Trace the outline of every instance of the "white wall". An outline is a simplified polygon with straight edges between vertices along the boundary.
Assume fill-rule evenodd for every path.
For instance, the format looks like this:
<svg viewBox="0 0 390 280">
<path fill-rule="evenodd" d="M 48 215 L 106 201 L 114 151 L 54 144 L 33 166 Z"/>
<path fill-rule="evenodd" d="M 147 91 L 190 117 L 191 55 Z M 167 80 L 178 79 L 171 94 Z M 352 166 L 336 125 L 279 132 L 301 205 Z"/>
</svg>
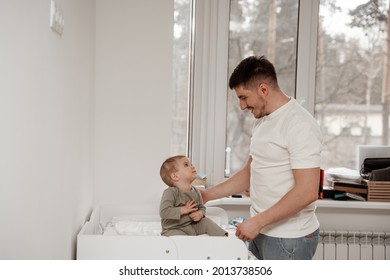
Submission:
<svg viewBox="0 0 390 280">
<path fill-rule="evenodd" d="M 171 116 L 170 110 L 172 77 L 173 0 L 55 0 L 61 6 L 65 20 L 65 29 L 61 38 L 49 28 L 49 0 L 0 0 L 0 242 L 0 259 L 75 259 L 76 235 L 87 218 L 93 206 L 109 203 L 132 205 L 141 212 L 156 212 L 164 186 L 159 176 L 159 167 L 163 160 L 169 156 Z"/>
<path fill-rule="evenodd" d="M 112 1 L 96 0 L 96 50 L 95 145 L 94 153 L 95 161 L 95 205 L 108 204 L 113 203 L 131 205 L 145 213 L 157 213 L 161 196 L 164 186 L 159 176 L 159 168 L 164 159 L 169 156 L 171 127 L 172 65 L 173 33 L 173 0 L 116 0 Z"/>
<path fill-rule="evenodd" d="M 0 229 L 0 259 L 70 259 L 75 257 L 76 235 L 90 213 L 93 202 L 93 191 L 91 165 L 93 116 L 94 56 L 94 0 L 67 0 L 60 1 L 65 19 L 65 28 L 62 37 L 51 31 L 49 24 L 50 0 L 0 0 Z"/>
</svg>

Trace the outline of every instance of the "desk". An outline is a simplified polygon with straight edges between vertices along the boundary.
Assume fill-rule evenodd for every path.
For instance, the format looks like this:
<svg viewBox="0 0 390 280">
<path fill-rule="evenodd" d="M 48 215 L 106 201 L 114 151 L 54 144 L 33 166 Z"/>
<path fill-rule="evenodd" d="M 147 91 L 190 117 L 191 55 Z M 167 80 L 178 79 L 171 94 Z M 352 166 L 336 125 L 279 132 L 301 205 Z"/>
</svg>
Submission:
<svg viewBox="0 0 390 280">
<path fill-rule="evenodd" d="M 317 207 L 316 212 L 322 230 L 343 231 L 358 231 L 381 232 L 386 232 L 390 233 L 390 202 L 383 202 L 351 201 L 340 201 L 324 199 L 315 202 Z M 207 202 L 205 206 L 217 206 L 226 210 L 230 219 L 239 216 L 246 218 L 250 217 L 249 211 L 250 203 L 250 198 L 245 196 L 241 198 L 237 198 L 227 197 Z"/>
</svg>

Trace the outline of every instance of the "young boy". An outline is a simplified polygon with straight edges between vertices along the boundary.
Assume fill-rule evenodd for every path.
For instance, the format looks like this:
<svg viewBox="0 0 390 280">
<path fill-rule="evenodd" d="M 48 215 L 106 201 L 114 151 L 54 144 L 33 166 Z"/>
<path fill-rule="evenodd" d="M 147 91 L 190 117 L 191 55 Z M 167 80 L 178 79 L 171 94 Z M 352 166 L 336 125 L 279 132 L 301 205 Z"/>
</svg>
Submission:
<svg viewBox="0 0 390 280">
<path fill-rule="evenodd" d="M 195 168 L 191 163 L 188 158 L 182 155 L 178 155 L 165 160 L 160 169 L 160 175 L 165 184 L 169 186 L 164 192 L 161 199 L 160 208 L 160 213 L 162 229 L 161 235 L 165 236 L 180 235 L 194 235 L 207 234 L 211 236 L 227 236 L 227 232 L 221 228 L 211 220 L 205 216 L 205 207 L 200 192 L 192 186 L 192 182 L 196 179 L 197 173 Z"/>
</svg>

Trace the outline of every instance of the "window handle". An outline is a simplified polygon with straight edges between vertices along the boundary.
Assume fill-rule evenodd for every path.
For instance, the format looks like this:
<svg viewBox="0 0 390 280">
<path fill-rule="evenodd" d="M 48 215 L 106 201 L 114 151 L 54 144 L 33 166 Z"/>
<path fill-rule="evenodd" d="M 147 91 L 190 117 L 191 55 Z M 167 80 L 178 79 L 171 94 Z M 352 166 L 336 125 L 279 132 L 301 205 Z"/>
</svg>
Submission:
<svg viewBox="0 0 390 280">
<path fill-rule="evenodd" d="M 228 146 L 225 150 L 225 177 L 230 177 L 230 172 L 231 172 L 230 168 L 231 156 L 231 148 L 229 147 Z"/>
</svg>

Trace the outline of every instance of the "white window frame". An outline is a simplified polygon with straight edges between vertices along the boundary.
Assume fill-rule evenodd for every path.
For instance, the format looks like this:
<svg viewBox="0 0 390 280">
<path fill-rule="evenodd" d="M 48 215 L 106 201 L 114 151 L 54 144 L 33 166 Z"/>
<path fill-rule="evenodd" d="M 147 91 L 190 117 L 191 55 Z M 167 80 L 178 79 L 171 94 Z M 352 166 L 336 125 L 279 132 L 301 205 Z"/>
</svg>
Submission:
<svg viewBox="0 0 390 280">
<path fill-rule="evenodd" d="M 224 180 L 226 136 L 226 116 L 228 85 L 228 53 L 230 0 L 195 0 L 195 26 L 194 31 L 192 81 L 192 117 L 191 142 L 189 153 L 193 163 L 199 171 L 206 173 L 209 187 Z M 317 35 L 319 0 L 300 0 L 299 11 L 298 40 L 297 49 L 296 94 L 295 98 L 310 112 L 314 114 Z"/>
</svg>

